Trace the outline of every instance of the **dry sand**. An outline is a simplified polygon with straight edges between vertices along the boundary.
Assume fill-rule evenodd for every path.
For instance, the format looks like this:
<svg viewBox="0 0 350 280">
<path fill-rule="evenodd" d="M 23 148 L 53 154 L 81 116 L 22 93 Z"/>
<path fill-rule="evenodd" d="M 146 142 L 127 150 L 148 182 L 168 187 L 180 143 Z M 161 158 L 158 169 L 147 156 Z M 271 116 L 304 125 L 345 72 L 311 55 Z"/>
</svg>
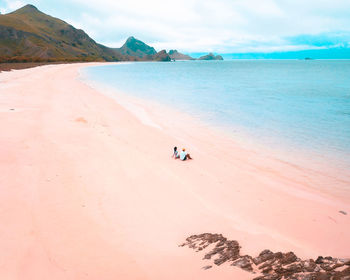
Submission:
<svg viewBox="0 0 350 280">
<path fill-rule="evenodd" d="M 348 175 L 339 177 L 335 169 L 325 173 L 279 161 L 274 157 L 241 147 L 231 139 L 172 112 L 153 113 L 151 107 L 140 104 L 123 106 L 80 81 L 77 72 L 87 64 L 45 66 L 0 74 L 0 257 L 0 276 L 1 280 L 79 279 L 183 279 L 252 279 L 253 275 L 237 268 L 225 265 L 206 270 L 201 269 L 210 262 L 201 260 L 202 255 L 187 248 L 178 247 L 189 235 L 206 232 L 219 233 L 242 244 L 242 253 L 256 254 L 265 249 L 291 251 L 304 258 L 330 255 L 334 257 L 350 257 L 350 196 Z M 188 147 L 195 160 L 183 162 L 171 159 L 173 145 Z M 332 192 L 332 186 L 344 191 Z"/>
</svg>

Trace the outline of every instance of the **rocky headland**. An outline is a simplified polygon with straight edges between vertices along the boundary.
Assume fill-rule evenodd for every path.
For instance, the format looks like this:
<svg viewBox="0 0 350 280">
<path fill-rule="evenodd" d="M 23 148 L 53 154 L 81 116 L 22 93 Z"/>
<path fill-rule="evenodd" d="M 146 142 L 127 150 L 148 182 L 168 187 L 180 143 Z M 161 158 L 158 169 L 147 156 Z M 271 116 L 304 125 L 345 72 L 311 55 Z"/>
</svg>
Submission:
<svg viewBox="0 0 350 280">
<path fill-rule="evenodd" d="M 190 56 L 185 54 L 183 54 L 181 53 L 176 50 L 169 50 L 169 55 L 172 60 L 193 60 L 195 59 Z"/>
<path fill-rule="evenodd" d="M 160 51 L 154 55 L 152 56 L 152 60 L 155 61 L 171 61 L 171 59 L 167 52 L 165 51 L 167 50 L 162 50 Z"/>
</svg>

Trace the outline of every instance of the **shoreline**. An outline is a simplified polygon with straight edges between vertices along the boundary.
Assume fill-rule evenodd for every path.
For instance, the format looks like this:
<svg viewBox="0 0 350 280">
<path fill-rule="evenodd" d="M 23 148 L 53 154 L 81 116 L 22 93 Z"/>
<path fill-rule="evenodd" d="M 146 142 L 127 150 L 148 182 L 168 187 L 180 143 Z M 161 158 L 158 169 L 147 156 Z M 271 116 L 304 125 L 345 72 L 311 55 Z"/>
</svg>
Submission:
<svg viewBox="0 0 350 280">
<path fill-rule="evenodd" d="M 294 173 L 285 166 L 281 170 L 268 163 L 268 167 L 250 151 L 242 150 L 227 139 L 203 128 L 188 124 L 181 131 L 181 140 L 169 132 L 175 123 L 169 123 L 161 129 L 144 124 L 136 117 L 113 100 L 78 80 L 78 70 L 89 65 L 85 64 L 46 66 L 0 74 L 0 87 L 7 90 L 0 97 L 1 128 L 7 133 L 0 136 L 0 166 L 2 190 L 0 216 L 6 226 L 0 234 L 1 254 L 2 263 L 0 274 L 6 279 L 45 279 L 158 279 L 252 279 L 254 275 L 230 266 L 225 265 L 206 270 L 201 269 L 206 263 L 201 256 L 186 248 L 177 247 L 190 235 L 207 232 L 220 233 L 239 242 L 244 253 L 256 254 L 265 249 L 291 251 L 306 258 L 328 255 L 345 258 L 350 257 L 350 238 L 347 233 L 350 228 L 350 208 L 345 201 L 330 196 L 324 201 L 318 192 L 308 189 L 310 177 L 291 179 L 301 173 Z M 174 161 L 170 154 L 175 143 L 187 146 L 195 159 L 187 162 Z M 349 214 L 343 215 L 340 210 Z"/>
<path fill-rule="evenodd" d="M 305 152 L 305 150 L 298 155 L 291 155 L 290 151 L 286 151 L 283 147 L 274 147 L 273 149 L 265 144 L 259 142 L 255 139 L 250 139 L 251 135 L 246 134 L 242 135 L 228 133 L 224 127 L 216 127 L 212 124 L 202 121 L 199 117 L 195 117 L 185 112 L 178 110 L 160 102 L 126 94 L 119 90 L 95 81 L 90 81 L 85 74 L 79 71 L 79 80 L 86 84 L 93 89 L 111 98 L 125 109 L 136 117 L 145 125 L 164 130 L 165 133 L 177 139 L 186 146 L 191 138 L 184 140 L 180 135 L 185 135 L 189 136 L 189 131 L 194 130 L 198 132 L 198 127 L 202 139 L 207 134 L 218 139 L 226 144 L 229 143 L 236 148 L 249 152 L 251 156 L 256 157 L 260 162 L 266 159 L 264 163 L 266 168 L 278 163 L 282 169 L 287 166 L 290 170 L 300 171 L 305 171 L 313 175 L 309 179 L 308 188 L 302 188 L 302 192 L 311 190 L 322 196 L 334 196 L 334 198 L 342 200 L 345 196 L 345 203 L 350 203 L 350 194 L 349 190 L 350 182 L 350 174 L 345 167 L 333 166 L 335 161 L 327 162 L 325 157 L 321 163 L 320 158 L 314 159 L 314 154 Z M 295 173 L 292 177 L 299 176 L 306 176 L 302 174 Z M 185 129 L 181 128 L 184 123 L 186 124 Z M 191 148 L 196 150 L 195 144 Z M 312 180 L 318 177 L 317 181 Z"/>
<path fill-rule="evenodd" d="M 0 65 L 0 73 L 14 70 L 19 70 L 33 68 L 41 66 L 50 65 L 69 64 L 73 63 L 75 62 L 70 62 L 59 61 L 55 62 L 11 62 L 13 63 L 5 62 L 1 62 Z M 80 62 L 76 62 L 74 63 L 78 63 Z"/>
</svg>

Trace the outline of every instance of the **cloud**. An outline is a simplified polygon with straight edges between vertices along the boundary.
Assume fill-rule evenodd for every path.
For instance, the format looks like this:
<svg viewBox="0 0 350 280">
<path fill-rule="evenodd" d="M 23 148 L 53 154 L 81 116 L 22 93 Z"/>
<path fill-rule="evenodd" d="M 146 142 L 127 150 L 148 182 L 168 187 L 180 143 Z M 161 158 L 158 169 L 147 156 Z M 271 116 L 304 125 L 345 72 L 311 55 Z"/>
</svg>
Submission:
<svg viewBox="0 0 350 280">
<path fill-rule="evenodd" d="M 10 12 L 19 8 L 25 5 L 25 2 L 18 0 L 13 1 L 9 0 L 4 0 L 0 7 L 0 10 L 2 14 L 4 14 Z"/>
<path fill-rule="evenodd" d="M 350 30 L 350 0 L 344 0 L 219 0 L 215 1 L 203 0 L 179 0 L 175 1 L 163 0 L 98 0 L 35 0 L 42 11 L 61 18 L 75 26 L 84 30 L 98 42 L 114 47 L 118 47 L 125 41 L 127 37 L 132 35 L 160 49 L 176 48 L 185 52 L 196 52 L 212 50 L 219 52 L 247 52 L 253 50 L 270 51 L 277 50 L 306 49 L 330 47 L 348 42 L 348 34 Z M 11 9 L 9 4 L 21 1 L 5 0 L 6 4 L 4 8 Z"/>
<path fill-rule="evenodd" d="M 98 6 L 94 0 L 72 0 L 86 7 L 89 11 L 77 19 L 92 34 L 96 34 L 97 40 L 115 46 L 128 36 L 133 35 L 152 44 L 158 49 L 176 48 L 186 51 L 200 51 L 213 50 L 229 52 L 257 49 L 263 50 L 312 48 L 327 46 L 314 43 L 310 41 L 300 42 L 295 39 L 302 34 L 310 34 L 310 40 L 317 34 L 337 32 L 341 30 L 350 31 L 350 1 L 344 0 L 327 1 L 323 0 L 311 0 L 307 1 L 295 0 L 261 0 L 230 0 L 208 1 L 189 0 L 169 1 L 152 0 L 146 1 L 131 0 L 125 1 L 100 0 Z"/>
<path fill-rule="evenodd" d="M 26 1 L 18 0 L 4 0 L 0 2 L 0 11 L 3 15 L 4 14 L 11 12 L 20 8 L 28 4 Z M 36 4 L 41 0 L 31 0 L 32 4 Z"/>
</svg>

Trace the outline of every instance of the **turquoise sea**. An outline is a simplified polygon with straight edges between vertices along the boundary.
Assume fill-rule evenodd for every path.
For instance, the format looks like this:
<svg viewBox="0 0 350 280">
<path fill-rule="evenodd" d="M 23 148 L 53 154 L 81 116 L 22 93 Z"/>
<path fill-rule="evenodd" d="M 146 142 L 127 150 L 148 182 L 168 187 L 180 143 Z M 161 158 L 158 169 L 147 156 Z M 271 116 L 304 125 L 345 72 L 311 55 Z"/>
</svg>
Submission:
<svg viewBox="0 0 350 280">
<path fill-rule="evenodd" d="M 291 153 L 308 153 L 317 161 L 321 161 L 350 170 L 350 60 L 229 60 L 225 61 L 179 61 L 166 63 L 152 62 L 141 62 L 84 68 L 83 73 L 84 78 L 115 88 L 133 96 L 158 102 L 194 116 L 211 126 L 223 129 L 234 136 L 243 136 L 273 149 L 278 149 Z"/>
</svg>

